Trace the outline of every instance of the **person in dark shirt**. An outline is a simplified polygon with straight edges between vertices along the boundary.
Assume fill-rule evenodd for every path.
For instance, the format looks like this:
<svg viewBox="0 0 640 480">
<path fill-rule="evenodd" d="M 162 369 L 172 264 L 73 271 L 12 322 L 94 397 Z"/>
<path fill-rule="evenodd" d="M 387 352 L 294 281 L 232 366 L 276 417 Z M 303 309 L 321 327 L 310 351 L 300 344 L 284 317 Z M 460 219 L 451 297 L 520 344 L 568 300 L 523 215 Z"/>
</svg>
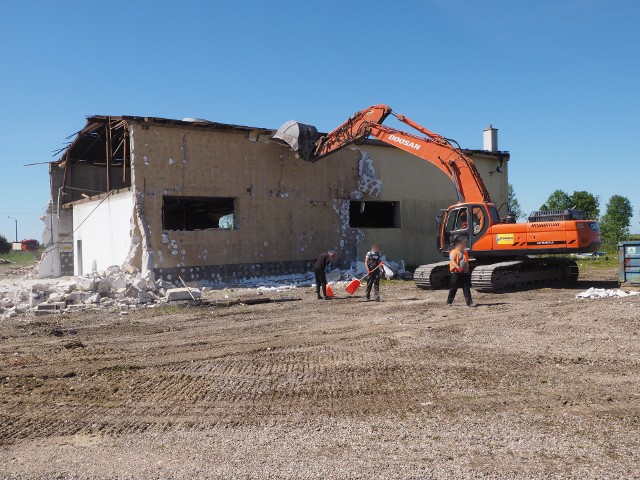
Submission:
<svg viewBox="0 0 640 480">
<path fill-rule="evenodd" d="M 327 280 L 326 277 L 326 268 L 330 263 L 335 264 L 337 257 L 336 253 L 332 251 L 320 253 L 314 264 L 314 271 L 315 277 L 317 298 L 320 300 L 330 300 L 326 293 Z M 322 296 L 320 292 L 322 289 Z"/>
<path fill-rule="evenodd" d="M 367 301 L 371 301 L 371 291 L 374 290 L 374 298 L 376 302 L 380 302 L 380 292 L 379 290 L 380 280 L 382 276 L 382 269 L 381 265 L 383 265 L 379 245 L 376 244 L 371 247 L 371 249 L 366 255 L 365 262 L 368 274 L 366 288 L 366 297 Z"/>
</svg>

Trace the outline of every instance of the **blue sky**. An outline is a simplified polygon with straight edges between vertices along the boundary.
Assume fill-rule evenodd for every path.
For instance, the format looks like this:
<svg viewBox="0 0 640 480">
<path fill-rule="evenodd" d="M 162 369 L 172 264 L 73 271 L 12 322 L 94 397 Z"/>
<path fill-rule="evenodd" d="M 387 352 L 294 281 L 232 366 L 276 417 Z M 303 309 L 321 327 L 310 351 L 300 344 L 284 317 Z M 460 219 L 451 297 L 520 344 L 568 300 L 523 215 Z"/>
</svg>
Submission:
<svg viewBox="0 0 640 480">
<path fill-rule="evenodd" d="M 0 117 L 0 158 L 3 167 L 0 194 L 0 232 L 13 239 L 13 216 L 19 218 L 20 238 L 41 237 L 39 217 L 48 201 L 47 165 L 26 167 L 22 164 L 50 161 L 52 151 L 63 144 L 65 137 L 83 127 L 85 115 L 94 114 L 200 117 L 221 122 L 273 127 L 293 118 L 329 131 L 354 112 L 372 104 L 385 103 L 436 132 L 458 140 L 464 148 L 482 148 L 482 129 L 491 123 L 500 130 L 500 148 L 511 151 L 510 179 L 526 212 L 538 208 L 554 189 L 587 190 L 599 195 L 603 205 L 613 193 L 629 196 L 637 213 L 640 206 L 640 154 L 635 144 L 640 131 L 640 3 L 635 0 L 474 1 L 441 0 L 404 2 L 359 1 L 199 2 L 138 1 L 112 2 L 8 0 L 0 4 L 0 86 L 2 110 Z M 640 231 L 637 214 L 631 230 Z"/>
</svg>

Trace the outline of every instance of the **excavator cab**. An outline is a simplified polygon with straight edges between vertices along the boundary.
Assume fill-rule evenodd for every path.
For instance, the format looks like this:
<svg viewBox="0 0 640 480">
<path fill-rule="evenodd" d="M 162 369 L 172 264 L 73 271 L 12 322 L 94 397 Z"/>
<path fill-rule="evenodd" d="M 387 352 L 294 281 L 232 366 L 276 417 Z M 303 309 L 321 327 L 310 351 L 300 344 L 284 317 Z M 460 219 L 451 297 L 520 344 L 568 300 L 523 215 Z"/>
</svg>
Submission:
<svg viewBox="0 0 640 480">
<path fill-rule="evenodd" d="M 442 236 L 443 240 L 442 244 L 440 248 L 442 252 L 448 254 L 455 243 L 459 240 L 464 240 L 469 242 L 469 210 L 467 206 L 455 206 L 445 213 L 442 224 L 443 228 Z"/>
<path fill-rule="evenodd" d="M 465 240 L 470 251 L 473 251 L 473 245 L 484 236 L 491 225 L 500 221 L 497 210 L 493 204 L 485 203 L 470 203 L 466 204 L 458 204 L 451 207 L 442 213 L 439 224 L 440 236 L 440 242 L 439 249 L 446 257 L 456 241 L 460 239 Z"/>
</svg>

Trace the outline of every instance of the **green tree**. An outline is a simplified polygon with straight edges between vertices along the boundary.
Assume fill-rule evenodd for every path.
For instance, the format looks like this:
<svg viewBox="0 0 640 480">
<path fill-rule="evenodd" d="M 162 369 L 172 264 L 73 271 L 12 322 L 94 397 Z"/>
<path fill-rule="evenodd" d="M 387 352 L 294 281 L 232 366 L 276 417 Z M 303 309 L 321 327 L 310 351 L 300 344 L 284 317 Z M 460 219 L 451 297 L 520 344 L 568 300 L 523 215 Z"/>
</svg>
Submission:
<svg viewBox="0 0 640 480">
<path fill-rule="evenodd" d="M 551 194 L 548 198 L 546 202 L 540 208 L 540 210 L 562 210 L 571 208 L 571 197 L 567 193 L 562 190 L 558 189 Z"/>
<path fill-rule="evenodd" d="M 570 195 L 562 190 L 558 189 L 551 194 L 545 203 L 539 208 L 542 210 L 562 210 L 575 208 L 584 211 L 588 219 L 597 219 L 599 215 L 599 198 L 587 191 L 575 191 Z"/>
<path fill-rule="evenodd" d="M 597 220 L 600 212 L 599 207 L 600 202 L 598 197 L 586 191 L 574 191 L 570 198 L 571 208 L 575 208 L 584 211 L 587 219 Z"/>
<path fill-rule="evenodd" d="M 513 185 L 510 182 L 508 185 L 508 195 L 507 202 L 509 207 L 509 211 L 515 214 L 516 218 L 517 219 L 521 218 L 525 215 L 523 215 L 521 206 L 516 196 Z"/>
<path fill-rule="evenodd" d="M 6 237 L 0 234 L 0 254 L 7 253 L 11 251 L 12 245 L 7 239 Z"/>
<path fill-rule="evenodd" d="M 606 211 L 600 222 L 601 234 L 602 238 L 605 243 L 611 244 L 624 239 L 629 235 L 629 229 L 631 222 L 631 218 L 633 214 L 633 209 L 631 203 L 628 198 L 620 195 L 613 195 L 609 200 L 606 207 Z"/>
</svg>

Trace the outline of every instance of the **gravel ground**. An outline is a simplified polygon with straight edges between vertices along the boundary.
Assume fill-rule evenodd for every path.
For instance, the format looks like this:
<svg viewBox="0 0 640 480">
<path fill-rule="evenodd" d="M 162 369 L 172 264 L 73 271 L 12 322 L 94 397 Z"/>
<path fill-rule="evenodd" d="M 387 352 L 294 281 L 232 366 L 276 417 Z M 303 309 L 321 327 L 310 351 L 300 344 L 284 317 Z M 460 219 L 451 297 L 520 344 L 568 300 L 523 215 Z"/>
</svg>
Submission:
<svg viewBox="0 0 640 480">
<path fill-rule="evenodd" d="M 592 286 L 612 287 L 615 271 L 594 269 L 573 288 L 544 289 L 502 294 L 475 294 L 479 308 L 443 307 L 446 292 L 419 291 L 409 282 L 385 282 L 382 303 L 365 303 L 360 296 L 319 303 L 310 288 L 268 295 L 302 297 L 302 301 L 225 307 L 180 305 L 141 310 L 124 315 L 108 311 L 16 318 L 0 323 L 0 478 L 603 478 L 640 478 L 640 297 L 576 300 L 573 295 Z M 211 299 L 252 294 L 256 291 L 209 292 Z"/>
</svg>

